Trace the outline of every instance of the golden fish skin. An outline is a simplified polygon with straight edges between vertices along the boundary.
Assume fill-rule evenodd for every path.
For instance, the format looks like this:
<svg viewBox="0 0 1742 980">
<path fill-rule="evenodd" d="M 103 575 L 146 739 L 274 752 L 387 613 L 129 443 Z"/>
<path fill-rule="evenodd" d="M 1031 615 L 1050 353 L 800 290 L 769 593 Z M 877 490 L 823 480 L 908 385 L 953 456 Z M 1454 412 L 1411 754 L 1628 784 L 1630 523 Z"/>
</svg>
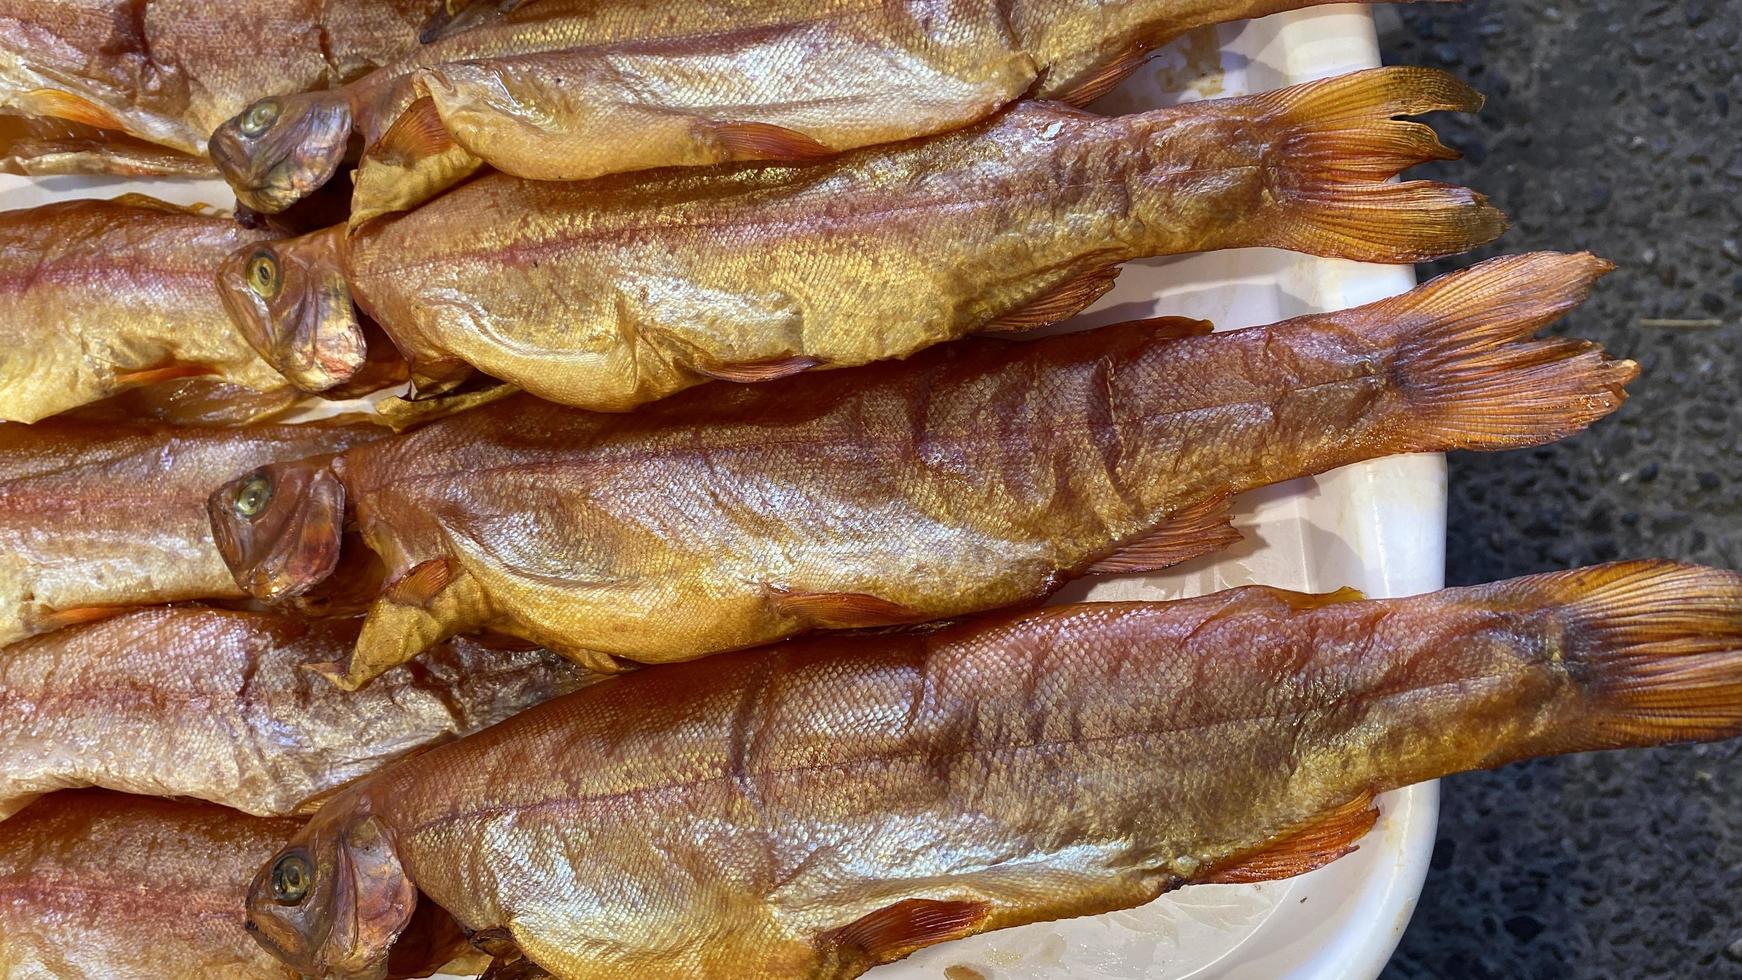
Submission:
<svg viewBox="0 0 1742 980">
<path fill-rule="evenodd" d="M 94 422 L 54 419 L 28 426 L 0 424 L 0 644 L 112 613 L 118 608 L 195 599 L 244 597 L 213 543 L 203 504 L 212 486 L 268 462 L 336 452 L 384 435 L 386 430 L 374 424 L 322 424 L 228 428 L 185 428 L 113 421 Z"/>
<path fill-rule="evenodd" d="M 353 688 L 445 637 L 489 626 L 607 671 L 621 659 L 662 663 L 756 645 L 815 629 L 879 626 L 936 619 L 1037 600 L 1078 574 L 1161 568 L 1230 543 L 1226 498 L 1249 489 L 1392 453 L 1532 446 L 1569 435 L 1617 408 L 1638 368 L 1578 341 L 1529 337 L 1582 299 L 1609 264 L 1588 254 L 1539 253 L 1495 260 L 1366 307 L 1214 335 L 1199 321 L 1140 322 L 1022 343 L 980 339 L 932 349 L 908 360 L 748 386 L 707 385 L 626 415 L 588 414 L 519 395 L 329 458 L 268 465 L 215 491 L 208 504 L 219 549 L 238 581 L 259 598 L 279 598 L 318 585 L 348 523 L 385 564 L 389 586 L 374 603 L 352 658 L 329 668 L 336 682 Z"/>
<path fill-rule="evenodd" d="M 358 173 L 354 223 L 426 200 L 484 164 L 532 180 L 576 180 L 639 169 L 752 160 L 802 162 L 849 149 L 948 131 L 981 119 L 1028 93 L 1083 104 L 1138 67 L 1144 52 L 1197 26 L 1316 5 L 1320 0 L 893 0 L 701 0 L 676 5 L 655 0 L 543 0 L 527 4 L 473 4 L 451 29 L 396 62 L 338 90 L 263 100 L 215 130 L 209 153 L 242 202 L 263 213 L 281 210 L 332 176 L 354 131 L 367 147 Z"/>
<path fill-rule="evenodd" d="M 0 976 L 10 980 L 296 980 L 298 974 L 274 959 L 248 936 L 244 911 L 246 883 L 254 868 L 302 826 L 302 820 L 254 817 L 202 802 L 152 799 L 94 790 L 55 793 L 0 826 Z M 383 966 L 390 977 L 427 976 L 452 956 L 444 971 L 465 976 L 479 971 L 483 964 L 464 950 L 464 939 L 450 918 L 426 903 L 426 909 L 410 924 L 403 944 Z"/>
<path fill-rule="evenodd" d="M 261 949 L 245 931 L 245 883 L 256 867 L 302 827 L 302 821 L 252 817 L 206 803 L 138 798 L 98 790 L 54 794 L 0 825 L 0 977 L 16 980 L 294 980 L 298 975 Z"/>
<path fill-rule="evenodd" d="M 1120 262 L 1141 257 L 1265 244 L 1370 261 L 1401 262 L 1462 251 L 1499 235 L 1505 220 L 1477 194 L 1436 182 L 1384 183 L 1412 163 L 1451 155 L 1424 126 L 1392 118 L 1404 112 L 1476 108 L 1481 97 L 1442 72 L 1392 67 L 1270 92 L 1110 119 L 1051 104 L 1025 103 L 980 126 L 894 147 L 874 147 L 811 166 L 676 170 L 567 184 L 485 176 L 412 212 L 372 222 L 348 236 L 338 229 L 241 250 L 222 267 L 219 284 L 242 332 L 282 373 L 312 391 L 297 370 L 324 346 L 361 358 L 353 299 L 407 357 L 419 394 L 440 393 L 479 371 L 545 399 L 592 410 L 623 411 L 713 378 L 745 381 L 895 358 L 975 332 L 1022 330 L 1069 317 L 1109 289 Z M 279 291 L 258 290 L 262 256 Z"/>
<path fill-rule="evenodd" d="M 0 0 L 0 109 L 23 121 L 0 124 L 0 171 L 31 174 L 98 173 L 133 175 L 209 175 L 214 172 L 205 150 L 213 128 L 262 97 L 340 85 L 415 48 L 418 31 L 443 0 Z"/>
<path fill-rule="evenodd" d="M 419 670 L 393 670 L 365 692 L 349 695 L 300 667 L 345 656 L 357 635 L 357 621 L 305 622 L 272 614 L 187 607 L 148 609 L 22 641 L 0 650 L 0 814 L 14 812 L 35 796 L 59 789 L 95 786 L 145 795 L 197 798 L 261 816 L 293 814 L 301 804 L 413 751 L 486 727 L 544 700 L 577 689 L 594 676 L 549 653 L 486 649 L 469 640 L 456 640 L 430 653 Z"/>
<path fill-rule="evenodd" d="M 297 395 L 287 379 L 258 355 L 235 327 L 212 283 L 219 263 L 238 248 L 256 247 L 272 237 L 266 232 L 244 230 L 228 217 L 130 195 L 112 201 L 80 200 L 0 213 L 0 420 L 31 422 L 136 388 L 199 377 L 203 383 L 224 383 L 270 396 L 268 408 L 293 404 Z M 252 421 L 260 406 L 244 401 L 227 421 Z"/>
<path fill-rule="evenodd" d="M 317 976 L 356 976 L 388 951 L 404 907 L 393 896 L 421 892 L 469 930 L 563 979 L 847 978 L 925 946 L 992 929 L 1133 907 L 1183 885 L 1287 878 L 1342 857 L 1373 824 L 1372 796 L 1409 783 L 1546 755 L 1742 735 L 1742 574 L 1665 562 L 1633 561 L 1388 601 L 1250 587 L 1178 602 L 1082 604 L 990 617 L 932 633 L 818 638 L 632 674 L 545 704 L 480 734 L 390 767 L 335 798 L 256 876 L 247 907 L 257 935 L 291 965 Z M 305 898 L 274 902 L 270 873 L 289 860 L 313 875 Z M 351 886 L 373 916 L 335 908 L 328 894 Z"/>
</svg>

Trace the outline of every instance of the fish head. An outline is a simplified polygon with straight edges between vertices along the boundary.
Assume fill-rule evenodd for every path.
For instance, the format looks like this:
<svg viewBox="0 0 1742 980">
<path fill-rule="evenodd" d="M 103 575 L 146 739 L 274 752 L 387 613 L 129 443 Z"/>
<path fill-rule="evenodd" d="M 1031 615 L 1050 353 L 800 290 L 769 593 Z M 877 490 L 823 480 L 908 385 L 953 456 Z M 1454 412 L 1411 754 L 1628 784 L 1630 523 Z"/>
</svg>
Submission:
<svg viewBox="0 0 1742 980">
<path fill-rule="evenodd" d="M 280 213 L 328 181 L 347 157 L 353 120 L 349 99 L 341 89 L 261 98 L 215 129 L 207 146 L 213 162 L 241 202 L 249 208 L 262 213 Z"/>
<path fill-rule="evenodd" d="M 341 794 L 321 808 L 304 830 L 264 864 L 251 883 L 246 904 L 246 928 L 261 946 L 304 976 L 371 980 L 386 976 L 394 943 L 411 922 L 419 894 L 400 861 L 388 826 L 370 811 L 366 795 L 354 791 Z"/>
<path fill-rule="evenodd" d="M 332 455 L 263 466 L 224 484 L 207 499 L 207 510 L 218 549 L 240 588 L 258 599 L 273 600 L 304 594 L 330 576 L 338 565 L 344 529 L 346 494 Z"/>
<path fill-rule="evenodd" d="M 368 347 L 342 266 L 341 253 L 345 229 L 341 226 L 293 239 L 252 244 L 233 253 L 218 267 L 218 291 L 236 327 L 254 350 L 295 386 L 309 392 L 324 392 L 343 385 L 355 377 L 367 361 Z"/>
</svg>

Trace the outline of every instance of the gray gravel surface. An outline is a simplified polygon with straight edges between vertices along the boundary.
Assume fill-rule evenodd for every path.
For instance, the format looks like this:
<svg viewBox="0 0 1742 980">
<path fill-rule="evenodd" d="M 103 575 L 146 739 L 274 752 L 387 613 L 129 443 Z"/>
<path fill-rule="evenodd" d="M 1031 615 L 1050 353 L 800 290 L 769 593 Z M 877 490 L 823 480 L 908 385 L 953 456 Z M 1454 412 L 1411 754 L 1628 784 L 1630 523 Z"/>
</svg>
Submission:
<svg viewBox="0 0 1742 980">
<path fill-rule="evenodd" d="M 1555 330 L 1595 339 L 1640 361 L 1645 372 L 1620 415 L 1568 443 L 1524 453 L 1458 456 L 1451 463 L 1449 582 L 1464 584 L 1624 557 L 1660 556 L 1742 568 L 1742 78 L 1742 0 L 1474 1 L 1382 9 L 1380 24 L 1387 62 L 1442 66 L 1470 80 L 1491 98 L 1480 117 L 1434 121 L 1467 159 L 1419 171 L 1482 189 L 1514 217 L 1513 231 L 1483 255 L 1538 248 L 1593 249 L 1621 265 L 1587 306 Z M 1548 760 L 1444 781 L 1441 823 L 1427 887 L 1386 978 L 1543 978 L 1742 977 L 1742 739 L 1724 744 Z M 1421 269 L 1425 276 L 1471 260 Z"/>
</svg>

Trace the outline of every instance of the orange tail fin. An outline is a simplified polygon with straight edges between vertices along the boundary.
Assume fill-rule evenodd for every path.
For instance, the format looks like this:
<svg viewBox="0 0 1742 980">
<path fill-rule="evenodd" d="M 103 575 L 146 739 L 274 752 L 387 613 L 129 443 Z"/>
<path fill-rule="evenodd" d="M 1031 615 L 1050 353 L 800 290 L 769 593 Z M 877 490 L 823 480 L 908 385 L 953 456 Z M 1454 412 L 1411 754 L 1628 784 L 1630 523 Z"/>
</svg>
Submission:
<svg viewBox="0 0 1742 980">
<path fill-rule="evenodd" d="M 1402 401 L 1387 439 L 1394 452 L 1513 448 L 1545 444 L 1583 429 L 1617 409 L 1626 399 L 1624 387 L 1639 374 L 1635 362 L 1608 357 L 1596 344 L 1562 337 L 1532 338 L 1538 330 L 1585 300 L 1594 282 L 1613 267 L 1591 254 L 1534 253 L 1496 259 L 1441 277 L 1406 294 L 1349 311 L 1304 319 L 1334 322 L 1349 332 L 1390 342 L 1384 365 L 1394 396 Z"/>
<path fill-rule="evenodd" d="M 1457 254 L 1497 238 L 1506 229 L 1505 217 L 1479 194 L 1464 188 L 1430 181 L 1386 182 L 1408 167 L 1430 160 L 1457 158 L 1428 126 L 1395 117 L 1444 110 L 1473 111 L 1482 105 L 1482 96 L 1441 70 L 1395 67 L 1369 70 L 1287 88 L 1255 97 L 1267 125 L 1280 129 L 1273 141 L 1278 150 L 1269 188 L 1271 207 L 1252 217 L 1268 245 L 1313 254 L 1377 262 L 1411 262 Z"/>
<path fill-rule="evenodd" d="M 1571 744 L 1555 747 L 1555 751 L 1619 748 L 1742 736 L 1742 573 L 1663 561 L 1630 561 L 1523 578 L 1491 586 L 1493 599 L 1526 608 L 1558 607 L 1565 624 L 1563 658 L 1585 697 L 1583 730 L 1556 734 Z"/>
</svg>

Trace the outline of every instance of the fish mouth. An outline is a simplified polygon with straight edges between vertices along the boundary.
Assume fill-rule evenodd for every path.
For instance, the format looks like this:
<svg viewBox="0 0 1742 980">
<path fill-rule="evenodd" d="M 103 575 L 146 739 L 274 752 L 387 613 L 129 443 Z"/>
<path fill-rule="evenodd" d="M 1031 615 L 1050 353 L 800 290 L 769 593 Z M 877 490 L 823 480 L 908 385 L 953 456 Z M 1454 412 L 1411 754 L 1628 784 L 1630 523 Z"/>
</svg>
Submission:
<svg viewBox="0 0 1742 980">
<path fill-rule="evenodd" d="M 352 381 L 368 361 L 368 342 L 336 255 L 343 226 L 298 239 L 241 249 L 220 263 L 217 276 L 218 294 L 239 333 L 260 357 L 300 390 L 322 394 Z M 262 289 L 260 268 L 270 268 L 268 287 Z"/>
<path fill-rule="evenodd" d="M 282 212 L 327 182 L 347 157 L 353 119 L 348 99 L 340 89 L 263 99 L 216 128 L 207 144 L 211 158 L 242 204 L 257 212 L 271 214 Z"/>
</svg>

